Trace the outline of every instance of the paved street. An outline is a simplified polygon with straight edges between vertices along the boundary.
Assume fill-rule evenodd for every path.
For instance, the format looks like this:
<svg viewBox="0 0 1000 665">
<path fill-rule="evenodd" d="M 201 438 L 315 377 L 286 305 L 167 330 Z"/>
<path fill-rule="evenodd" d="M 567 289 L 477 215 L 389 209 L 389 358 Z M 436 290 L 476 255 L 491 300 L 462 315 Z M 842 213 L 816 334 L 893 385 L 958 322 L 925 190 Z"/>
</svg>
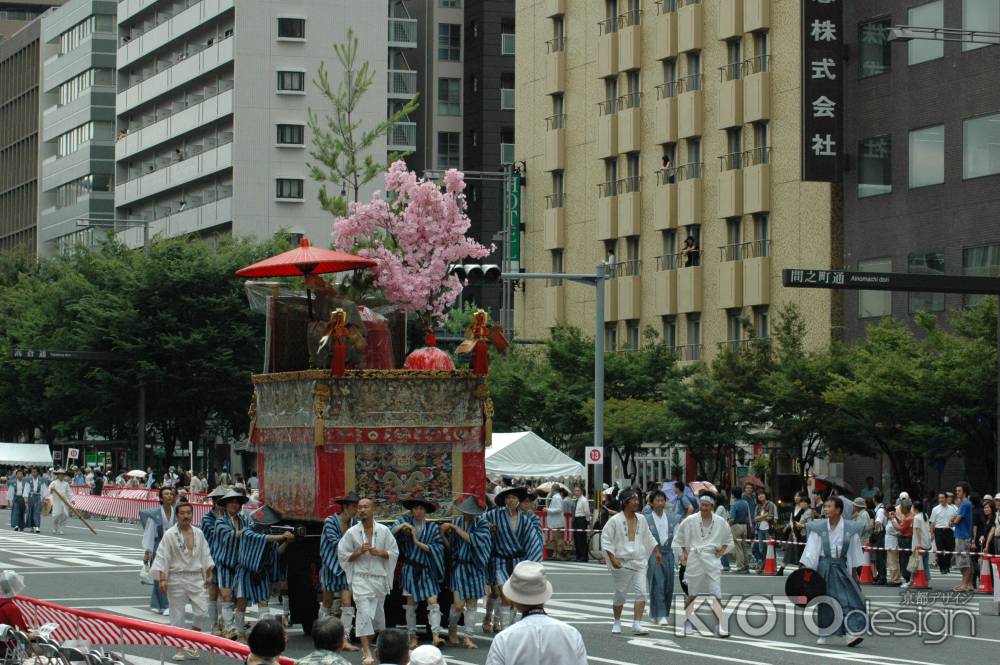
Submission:
<svg viewBox="0 0 1000 665">
<path fill-rule="evenodd" d="M 764 636 L 750 636 L 766 619 L 760 606 L 740 609 L 729 625 L 733 636 L 726 640 L 708 636 L 678 637 L 672 626 L 653 630 L 648 637 L 610 636 L 609 606 L 612 590 L 605 568 L 596 564 L 554 563 L 547 565 L 556 593 L 547 608 L 550 614 L 571 623 L 582 630 L 592 665 L 636 665 L 685 661 L 700 665 L 772 663 L 776 664 L 859 663 L 874 665 L 945 665 L 960 660 L 967 663 L 995 663 L 1000 641 L 1000 617 L 979 615 L 978 597 L 962 609 L 971 609 L 975 620 L 975 635 L 970 635 L 968 617 L 954 620 L 956 634 L 937 645 L 925 645 L 921 636 L 868 637 L 860 649 L 818 647 L 804 628 L 801 612 L 790 611 L 782 596 L 783 578 L 727 575 L 722 582 L 725 595 L 780 595 L 776 626 Z M 77 522 L 68 524 L 66 536 L 11 532 L 6 523 L 0 530 L 0 568 L 13 568 L 24 575 L 28 586 L 26 594 L 66 605 L 162 622 L 167 620 L 147 611 L 149 587 L 139 585 L 137 573 L 141 557 L 139 528 L 134 525 L 95 521 L 100 536 L 95 537 Z M 490 638 L 479 635 L 480 650 L 447 649 L 448 662 L 464 665 L 484 663 Z M 864 587 L 875 610 L 899 608 L 900 591 L 887 587 Z M 310 641 L 298 627 L 291 629 L 288 656 L 301 656 L 309 650 Z M 945 591 L 958 583 L 956 575 L 932 579 L 932 588 Z M 942 616 L 927 619 L 928 631 L 940 631 Z M 793 622 L 798 635 L 784 636 L 786 622 Z M 9 513 L 0 510 L 0 521 L 9 522 Z M 351 656 L 351 662 L 360 662 L 360 658 Z M 42 527 L 50 529 L 47 518 Z"/>
</svg>

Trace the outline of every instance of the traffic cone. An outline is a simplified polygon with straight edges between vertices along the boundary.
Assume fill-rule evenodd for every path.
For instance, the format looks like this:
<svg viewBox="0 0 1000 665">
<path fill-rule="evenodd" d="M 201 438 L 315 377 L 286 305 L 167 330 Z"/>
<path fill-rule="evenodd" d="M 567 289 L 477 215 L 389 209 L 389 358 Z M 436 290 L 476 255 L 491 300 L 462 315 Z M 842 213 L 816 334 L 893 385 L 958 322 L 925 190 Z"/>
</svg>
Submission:
<svg viewBox="0 0 1000 665">
<path fill-rule="evenodd" d="M 768 545 L 765 563 L 760 575 L 767 576 L 777 576 L 776 559 L 774 543 L 774 538 L 769 536 Z"/>
<path fill-rule="evenodd" d="M 925 589 L 929 588 L 926 572 L 923 565 L 923 559 L 918 553 L 914 552 L 910 556 L 917 556 L 917 567 L 913 574 L 911 587 L 914 589 Z"/>
<path fill-rule="evenodd" d="M 874 584 L 874 580 L 872 571 L 871 552 L 870 546 L 866 545 L 863 547 L 865 554 L 865 562 L 861 569 L 859 584 L 870 585 Z"/>
<path fill-rule="evenodd" d="M 978 593 L 993 594 L 993 585 L 991 563 L 991 557 L 985 553 L 980 556 L 980 581 L 977 590 Z"/>
</svg>

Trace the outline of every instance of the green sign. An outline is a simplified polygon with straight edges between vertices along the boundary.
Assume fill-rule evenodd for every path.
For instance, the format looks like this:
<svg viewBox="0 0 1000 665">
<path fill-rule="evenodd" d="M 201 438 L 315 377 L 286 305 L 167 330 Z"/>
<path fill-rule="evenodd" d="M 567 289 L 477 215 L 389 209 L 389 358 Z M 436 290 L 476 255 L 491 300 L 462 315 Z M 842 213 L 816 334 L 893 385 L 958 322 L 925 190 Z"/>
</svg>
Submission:
<svg viewBox="0 0 1000 665">
<path fill-rule="evenodd" d="M 510 252 L 510 260 L 514 262 L 520 262 L 521 210 L 521 179 L 519 174 L 514 174 L 509 181 L 509 204 L 511 225 Z"/>
</svg>

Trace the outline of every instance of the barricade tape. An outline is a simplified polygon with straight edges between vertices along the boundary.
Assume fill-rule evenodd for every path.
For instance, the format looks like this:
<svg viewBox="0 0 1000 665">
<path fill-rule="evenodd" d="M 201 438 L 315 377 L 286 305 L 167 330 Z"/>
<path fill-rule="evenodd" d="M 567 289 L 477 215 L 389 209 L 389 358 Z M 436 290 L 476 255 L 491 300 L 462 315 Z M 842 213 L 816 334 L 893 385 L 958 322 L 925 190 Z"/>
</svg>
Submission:
<svg viewBox="0 0 1000 665">
<path fill-rule="evenodd" d="M 158 647 L 165 646 L 211 652 L 242 661 L 250 654 L 249 646 L 202 632 L 92 611 L 65 607 L 50 602 L 23 596 L 14 596 L 14 603 L 20 610 L 29 627 L 36 629 L 47 623 L 55 623 L 59 625 L 50 637 L 58 641 L 73 640 L 85 640 L 94 645 L 108 646 L 131 645 Z M 294 660 L 282 657 L 280 661 L 282 665 L 294 665 Z"/>
</svg>

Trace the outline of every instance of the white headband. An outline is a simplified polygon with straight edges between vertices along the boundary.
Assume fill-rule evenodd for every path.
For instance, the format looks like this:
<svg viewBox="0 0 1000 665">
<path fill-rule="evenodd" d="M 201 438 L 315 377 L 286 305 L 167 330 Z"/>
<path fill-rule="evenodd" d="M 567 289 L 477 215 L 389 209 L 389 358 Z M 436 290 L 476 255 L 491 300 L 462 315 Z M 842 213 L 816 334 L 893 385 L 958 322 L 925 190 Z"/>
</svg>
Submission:
<svg viewBox="0 0 1000 665">
<path fill-rule="evenodd" d="M 713 505 L 717 504 L 715 498 L 710 495 L 703 495 L 699 497 L 699 501 L 703 501 L 708 502 Z"/>
</svg>

